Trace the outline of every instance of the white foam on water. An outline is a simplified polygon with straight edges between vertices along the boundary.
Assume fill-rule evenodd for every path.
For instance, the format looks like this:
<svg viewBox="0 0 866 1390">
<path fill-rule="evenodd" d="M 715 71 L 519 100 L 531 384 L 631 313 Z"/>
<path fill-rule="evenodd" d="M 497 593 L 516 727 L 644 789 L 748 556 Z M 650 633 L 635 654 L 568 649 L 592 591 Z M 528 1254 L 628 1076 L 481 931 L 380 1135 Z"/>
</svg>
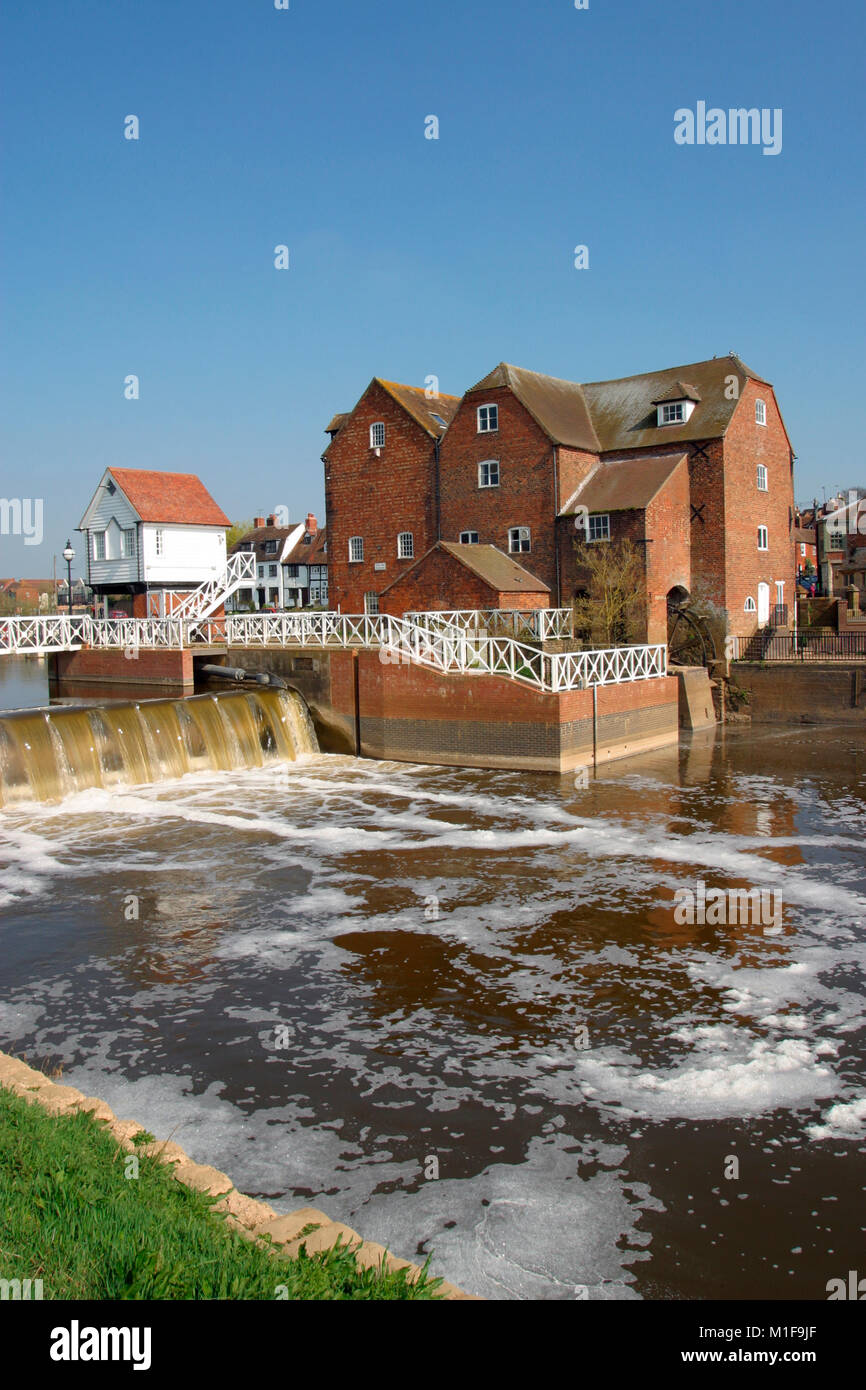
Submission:
<svg viewBox="0 0 866 1390">
<path fill-rule="evenodd" d="M 684 1056 L 651 1067 L 619 1048 L 603 1046 L 578 1056 L 575 1069 L 584 1094 L 590 1103 L 619 1108 L 623 1115 L 663 1119 L 675 1118 L 710 1119 L 760 1114 L 781 1107 L 797 1109 L 814 1105 L 817 1100 L 834 1094 L 840 1085 L 834 1072 L 809 1042 L 796 1038 L 774 1040 L 757 1037 L 729 1025 L 715 1024 L 691 1031 L 692 1049 Z M 681 1028 L 674 1036 L 685 1039 L 689 1036 Z"/>
<path fill-rule="evenodd" d="M 643 1211 L 664 1209 L 643 1184 L 626 1183 L 614 1166 L 625 1152 L 612 1147 L 579 1144 L 560 1133 L 533 1139 L 524 1162 L 516 1165 L 492 1164 L 472 1179 L 449 1179 L 446 1172 L 412 1192 L 377 1196 L 346 1214 L 366 1237 L 394 1249 L 411 1249 L 411 1258 L 421 1262 L 433 1250 L 432 1273 L 443 1275 L 466 1291 L 493 1300 L 637 1299 L 631 1265 L 650 1259 L 649 1240 L 638 1224 Z M 580 1162 L 594 1160 L 603 1167 L 587 1180 L 580 1176 Z"/>
<path fill-rule="evenodd" d="M 860 1140 L 866 1138 L 866 1096 L 838 1102 L 825 1113 L 822 1123 L 807 1126 L 806 1132 L 813 1140 L 838 1139 Z"/>
</svg>

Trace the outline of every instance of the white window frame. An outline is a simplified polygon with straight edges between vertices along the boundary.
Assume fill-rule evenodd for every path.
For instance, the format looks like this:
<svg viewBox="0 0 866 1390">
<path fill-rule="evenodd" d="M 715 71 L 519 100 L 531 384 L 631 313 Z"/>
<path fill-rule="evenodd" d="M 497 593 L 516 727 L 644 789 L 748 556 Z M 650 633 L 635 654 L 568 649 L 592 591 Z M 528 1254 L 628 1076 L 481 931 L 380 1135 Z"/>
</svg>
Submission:
<svg viewBox="0 0 866 1390">
<path fill-rule="evenodd" d="M 756 424 L 762 426 L 766 426 L 767 422 L 766 411 L 766 404 L 763 398 L 756 398 L 755 403 L 755 416 Z"/>
<path fill-rule="evenodd" d="M 107 557 L 107 534 L 105 530 L 93 532 L 93 558 L 97 561 L 104 561 Z"/>
<path fill-rule="evenodd" d="M 464 544 L 479 544 L 479 534 L 477 531 L 467 530 L 459 533 L 459 543 Z"/>
<path fill-rule="evenodd" d="M 135 555 L 135 528 L 124 528 L 121 533 L 121 558 L 133 558 Z"/>
<path fill-rule="evenodd" d="M 348 553 L 349 563 L 363 563 L 364 559 L 364 542 L 362 537 L 358 536 L 349 537 L 348 544 Z"/>
<path fill-rule="evenodd" d="M 524 526 L 515 526 L 508 529 L 508 554 L 523 554 L 531 552 L 531 528 Z"/>
<path fill-rule="evenodd" d="M 478 485 L 479 489 L 497 487 L 500 485 L 500 473 L 499 460 L 484 460 L 479 462 L 478 467 Z M 482 481 L 483 475 L 482 470 L 488 470 L 487 475 L 489 481 Z M 490 481 L 490 470 L 495 469 L 495 481 Z"/>
<path fill-rule="evenodd" d="M 681 401 L 675 402 L 663 403 L 661 406 L 661 415 L 660 424 L 665 425 L 685 422 L 685 403 Z"/>
<path fill-rule="evenodd" d="M 372 449 L 385 447 L 385 434 L 386 436 L 385 422 L 375 422 L 370 425 L 370 448 Z"/>
<path fill-rule="evenodd" d="M 373 616 L 378 615 L 380 611 L 379 606 L 379 595 L 375 592 L 371 591 L 364 594 L 365 615 Z"/>
<path fill-rule="evenodd" d="M 587 534 L 586 538 L 588 543 L 606 542 L 610 540 L 610 514 L 606 513 L 589 514 L 587 525 Z M 593 534 L 594 528 L 598 534 Z M 598 523 L 595 527 L 592 523 Z"/>
<path fill-rule="evenodd" d="M 766 551 L 769 549 L 768 538 L 768 527 L 760 524 L 757 529 L 757 549 L 760 551 Z"/>
<path fill-rule="evenodd" d="M 746 598 L 744 605 L 744 612 L 749 613 L 757 613 L 757 606 L 754 598 L 751 595 Z"/>
<path fill-rule="evenodd" d="M 761 463 L 756 466 L 756 478 L 758 490 L 764 491 L 768 491 L 768 478 L 767 467 Z"/>
<path fill-rule="evenodd" d="M 498 432 L 498 403 L 488 403 L 477 408 L 477 433 L 489 433 Z"/>
<path fill-rule="evenodd" d="M 800 544 L 800 553 L 801 557 L 806 557 L 806 543 L 802 542 Z"/>
<path fill-rule="evenodd" d="M 397 541 L 397 559 L 403 559 L 414 558 L 414 535 L 410 532 L 403 532 L 398 534 Z"/>
</svg>

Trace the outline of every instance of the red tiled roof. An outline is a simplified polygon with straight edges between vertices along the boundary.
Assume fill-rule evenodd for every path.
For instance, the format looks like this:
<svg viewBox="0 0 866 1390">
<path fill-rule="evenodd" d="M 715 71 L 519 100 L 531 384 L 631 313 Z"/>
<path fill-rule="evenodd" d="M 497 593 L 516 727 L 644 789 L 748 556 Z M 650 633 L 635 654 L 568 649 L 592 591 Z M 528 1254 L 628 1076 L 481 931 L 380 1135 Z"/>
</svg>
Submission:
<svg viewBox="0 0 866 1390">
<path fill-rule="evenodd" d="M 111 468 L 109 472 L 144 522 L 228 527 L 232 524 L 196 475 L 150 470 Z"/>
</svg>

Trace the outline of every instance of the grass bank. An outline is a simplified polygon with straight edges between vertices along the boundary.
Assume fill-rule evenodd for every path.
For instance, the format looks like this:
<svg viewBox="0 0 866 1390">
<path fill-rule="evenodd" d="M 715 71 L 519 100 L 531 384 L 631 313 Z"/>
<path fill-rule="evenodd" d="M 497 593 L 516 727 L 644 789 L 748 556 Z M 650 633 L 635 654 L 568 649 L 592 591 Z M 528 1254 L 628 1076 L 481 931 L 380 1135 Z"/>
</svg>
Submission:
<svg viewBox="0 0 866 1390">
<path fill-rule="evenodd" d="M 342 1248 L 286 1260 L 238 1235 L 213 1208 L 215 1200 L 176 1181 L 169 1167 L 145 1153 L 129 1155 L 91 1115 L 81 1111 L 56 1117 L 0 1086 L 0 1280 L 41 1280 L 44 1299 L 155 1299 L 428 1300 L 436 1296 L 440 1281 L 423 1276 L 412 1284 L 404 1271 L 359 1270 L 350 1251 Z"/>
</svg>

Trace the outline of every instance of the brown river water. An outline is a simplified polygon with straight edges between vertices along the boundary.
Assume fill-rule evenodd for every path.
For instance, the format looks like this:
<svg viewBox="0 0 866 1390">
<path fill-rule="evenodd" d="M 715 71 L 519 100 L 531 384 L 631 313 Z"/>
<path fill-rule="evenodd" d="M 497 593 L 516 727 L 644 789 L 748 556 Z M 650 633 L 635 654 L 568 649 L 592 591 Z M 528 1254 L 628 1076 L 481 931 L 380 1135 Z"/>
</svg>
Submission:
<svg viewBox="0 0 866 1390">
<path fill-rule="evenodd" d="M 416 766 L 311 754 L 139 785 L 92 786 L 54 802 L 15 801 L 0 811 L 0 1046 L 38 1065 L 63 1065 L 63 1079 L 230 1174 L 238 1188 L 287 1208 L 311 1202 L 410 1259 L 433 1252 L 433 1268 L 468 1290 L 492 1299 L 825 1298 L 828 1280 L 866 1271 L 864 1244 L 866 873 L 866 748 L 851 730 L 764 728 L 696 736 L 680 748 L 603 768 L 584 790 L 571 778 Z M 683 921 L 682 893 L 711 901 L 713 889 L 759 888 L 773 904 L 772 919 Z"/>
</svg>

